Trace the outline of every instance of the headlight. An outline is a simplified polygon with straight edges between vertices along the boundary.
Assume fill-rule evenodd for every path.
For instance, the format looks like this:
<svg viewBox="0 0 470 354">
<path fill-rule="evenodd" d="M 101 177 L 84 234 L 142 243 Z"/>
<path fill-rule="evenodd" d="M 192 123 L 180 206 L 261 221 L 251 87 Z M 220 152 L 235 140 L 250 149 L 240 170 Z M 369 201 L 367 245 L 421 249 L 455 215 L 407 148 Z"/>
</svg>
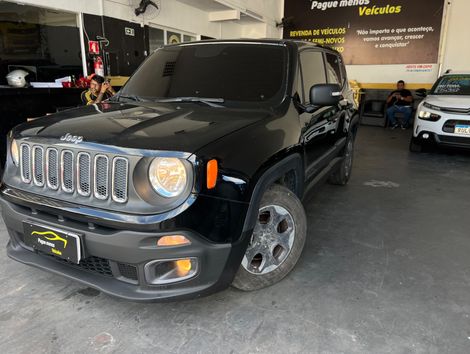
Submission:
<svg viewBox="0 0 470 354">
<path fill-rule="evenodd" d="M 187 174 L 186 169 L 181 160 L 177 158 L 157 157 L 152 162 L 149 169 L 149 179 L 152 186 L 155 191 L 162 196 L 167 198 L 179 196 L 185 189 L 187 181 Z"/>
<path fill-rule="evenodd" d="M 431 112 L 425 111 L 420 111 L 419 113 L 419 117 L 425 119 L 426 119 L 430 118 L 431 114 Z"/>
<path fill-rule="evenodd" d="M 17 142 L 14 138 L 11 142 L 10 147 L 11 156 L 14 163 L 17 167 L 19 164 L 19 151 Z"/>
<path fill-rule="evenodd" d="M 442 117 L 439 115 L 434 113 L 428 112 L 430 111 L 421 110 L 418 115 L 418 117 L 425 120 L 434 121 L 434 122 L 439 120 Z"/>
</svg>

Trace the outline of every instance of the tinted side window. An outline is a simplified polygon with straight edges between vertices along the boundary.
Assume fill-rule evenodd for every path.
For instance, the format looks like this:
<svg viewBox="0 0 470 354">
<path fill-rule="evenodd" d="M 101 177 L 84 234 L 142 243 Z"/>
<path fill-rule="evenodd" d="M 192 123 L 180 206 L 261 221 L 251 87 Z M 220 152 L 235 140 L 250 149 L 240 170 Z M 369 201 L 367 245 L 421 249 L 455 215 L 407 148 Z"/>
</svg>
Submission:
<svg viewBox="0 0 470 354">
<path fill-rule="evenodd" d="M 326 65 L 327 69 L 328 81 L 330 83 L 336 83 L 341 85 L 342 87 L 342 81 L 341 66 L 339 57 L 333 54 L 326 54 L 326 59 L 327 63 Z"/>
<path fill-rule="evenodd" d="M 301 52 L 300 57 L 303 81 L 304 92 L 306 101 L 309 101 L 309 96 L 310 88 L 314 85 L 319 84 L 326 83 L 326 78 L 324 65 L 323 56 L 322 52 L 316 51 L 304 51 L 306 52 Z"/>
</svg>

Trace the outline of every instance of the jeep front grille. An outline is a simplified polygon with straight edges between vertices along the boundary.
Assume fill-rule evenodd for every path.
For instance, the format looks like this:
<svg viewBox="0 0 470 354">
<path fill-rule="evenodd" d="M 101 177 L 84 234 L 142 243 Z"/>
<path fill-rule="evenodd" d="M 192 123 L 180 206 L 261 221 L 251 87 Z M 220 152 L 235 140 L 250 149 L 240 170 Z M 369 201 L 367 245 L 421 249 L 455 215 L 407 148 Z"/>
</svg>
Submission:
<svg viewBox="0 0 470 354">
<path fill-rule="evenodd" d="M 107 156 L 99 154 L 95 156 L 95 165 L 94 163 L 96 179 L 95 177 L 95 185 L 94 194 L 96 198 L 104 200 L 108 198 L 108 180 L 109 170 L 108 166 L 109 164 L 109 160 Z"/>
<path fill-rule="evenodd" d="M 57 190 L 59 186 L 59 162 L 58 153 L 57 149 L 51 148 L 46 149 L 46 163 L 47 185 L 49 189 Z"/>
<path fill-rule="evenodd" d="M 90 154 L 84 152 L 80 152 L 77 156 L 77 166 L 78 170 L 77 175 L 77 191 L 80 195 L 85 196 L 89 196 L 91 192 L 91 159 Z"/>
<path fill-rule="evenodd" d="M 32 160 L 33 164 L 33 176 L 34 184 L 38 186 L 43 186 L 44 184 L 44 163 L 43 159 L 44 155 L 44 151 L 42 147 L 38 146 L 33 146 L 33 156 Z"/>
<path fill-rule="evenodd" d="M 29 183 L 31 182 L 31 160 L 30 156 L 31 152 L 30 146 L 26 144 L 22 144 L 21 146 L 20 153 L 21 153 L 20 164 L 21 177 L 24 183 Z"/>
<path fill-rule="evenodd" d="M 114 201 L 120 202 L 124 202 L 127 197 L 127 180 L 126 176 L 128 175 L 128 164 L 126 159 L 119 157 L 113 158 L 112 171 L 112 197 Z"/>
<path fill-rule="evenodd" d="M 127 158 L 119 156 L 112 158 L 103 153 L 94 154 L 84 151 L 77 151 L 69 149 L 60 149 L 53 147 L 45 147 L 41 145 L 22 143 L 20 150 L 20 168 L 21 178 L 24 183 L 65 193 L 73 195 L 75 192 L 84 197 L 88 197 L 93 194 L 94 199 L 107 200 L 111 197 L 114 202 L 125 203 L 128 198 L 128 188 L 129 162 Z"/>
<path fill-rule="evenodd" d="M 67 193 L 73 193 L 74 189 L 74 178 L 73 167 L 74 155 L 72 151 L 68 150 L 63 150 L 61 154 L 61 170 L 62 190 Z"/>
</svg>

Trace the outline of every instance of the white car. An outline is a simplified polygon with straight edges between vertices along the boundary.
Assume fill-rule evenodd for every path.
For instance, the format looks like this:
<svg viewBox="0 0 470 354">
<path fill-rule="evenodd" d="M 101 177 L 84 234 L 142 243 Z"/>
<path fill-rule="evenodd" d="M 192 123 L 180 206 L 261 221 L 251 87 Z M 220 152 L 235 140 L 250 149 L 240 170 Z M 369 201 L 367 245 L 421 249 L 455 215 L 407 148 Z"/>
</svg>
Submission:
<svg viewBox="0 0 470 354">
<path fill-rule="evenodd" d="M 430 93 L 423 89 L 417 90 L 417 95 L 425 96 L 424 100 L 418 106 L 416 112 L 413 129 L 413 133 L 410 144 L 410 151 L 415 152 L 420 152 L 426 143 L 432 143 L 440 145 L 452 146 L 470 148 L 470 71 L 466 72 L 453 72 L 447 73 L 439 78 L 433 86 Z"/>
</svg>

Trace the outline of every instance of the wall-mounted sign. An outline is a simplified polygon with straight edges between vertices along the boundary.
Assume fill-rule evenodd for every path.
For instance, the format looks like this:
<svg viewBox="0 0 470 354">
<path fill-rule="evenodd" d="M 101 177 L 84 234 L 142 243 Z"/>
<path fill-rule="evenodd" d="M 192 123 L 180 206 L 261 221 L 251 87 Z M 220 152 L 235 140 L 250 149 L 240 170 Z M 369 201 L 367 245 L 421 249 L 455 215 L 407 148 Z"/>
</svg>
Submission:
<svg viewBox="0 0 470 354">
<path fill-rule="evenodd" d="M 97 41 L 88 41 L 88 52 L 91 54 L 99 54 L 100 50 L 99 49 L 99 42 Z"/>
<path fill-rule="evenodd" d="M 177 44 L 181 42 L 181 34 L 173 32 L 171 32 L 167 31 L 167 44 Z"/>
<path fill-rule="evenodd" d="M 125 27 L 125 35 L 130 36 L 135 36 L 135 30 L 133 28 Z"/>
<path fill-rule="evenodd" d="M 292 25 L 284 27 L 284 38 L 301 39 L 332 47 L 342 54 L 346 64 L 395 64 L 418 63 L 437 63 L 444 4 L 445 0 L 342 0 L 332 1 L 293 0 L 285 2 L 284 18 L 291 18 Z"/>
</svg>

